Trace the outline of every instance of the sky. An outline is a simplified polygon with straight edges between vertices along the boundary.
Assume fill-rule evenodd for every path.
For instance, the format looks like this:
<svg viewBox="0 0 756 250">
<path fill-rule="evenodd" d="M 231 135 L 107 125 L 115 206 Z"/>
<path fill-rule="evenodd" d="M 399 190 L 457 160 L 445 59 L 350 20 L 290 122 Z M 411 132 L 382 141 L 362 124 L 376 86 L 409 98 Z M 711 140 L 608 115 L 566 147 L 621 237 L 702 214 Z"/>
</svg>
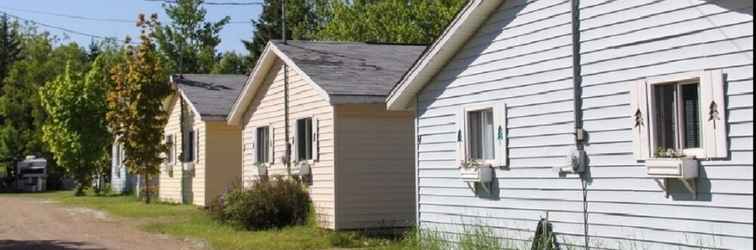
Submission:
<svg viewBox="0 0 756 250">
<path fill-rule="evenodd" d="M 122 39 L 129 35 L 133 38 L 138 38 L 139 31 L 133 22 L 128 22 L 125 20 L 135 20 L 139 13 L 158 13 L 161 22 L 165 23 L 169 21 L 159 1 L 135 0 L 0 0 L 0 11 L 37 22 L 94 35 Z M 231 17 L 231 22 L 220 33 L 222 42 L 218 49 L 222 52 L 231 51 L 247 53 L 241 40 L 249 40 L 253 32 L 253 28 L 250 21 L 257 18 L 262 10 L 260 5 L 205 5 L 207 21 L 217 21 L 226 16 Z M 38 27 L 62 38 L 67 36 L 69 41 L 74 41 L 83 45 L 88 45 L 91 41 L 92 37 L 74 34 L 51 28 L 39 26 Z M 65 15 L 99 19 L 106 19 L 115 21 L 85 20 L 65 17 Z M 208 0 L 208 2 L 257 2 L 248 0 Z"/>
</svg>

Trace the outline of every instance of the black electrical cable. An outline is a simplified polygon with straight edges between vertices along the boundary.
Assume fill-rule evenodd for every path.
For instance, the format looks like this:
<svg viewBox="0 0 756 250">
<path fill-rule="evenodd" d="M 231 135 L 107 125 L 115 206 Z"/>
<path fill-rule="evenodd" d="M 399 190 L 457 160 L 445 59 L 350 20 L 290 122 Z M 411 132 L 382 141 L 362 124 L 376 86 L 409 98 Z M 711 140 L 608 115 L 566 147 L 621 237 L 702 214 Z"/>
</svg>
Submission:
<svg viewBox="0 0 756 250">
<path fill-rule="evenodd" d="M 77 35 L 89 37 L 95 39 L 106 40 L 110 39 L 121 42 L 126 42 L 126 40 L 117 39 L 117 38 L 82 32 L 67 28 L 60 26 L 52 25 L 36 21 L 31 19 L 25 18 L 8 13 L 4 11 L 0 11 L 0 13 L 19 20 L 24 21 L 44 27 L 60 30 L 69 33 Z M 131 42 L 131 44 L 137 44 L 132 42 Z"/>
<path fill-rule="evenodd" d="M 247 2 L 205 2 L 202 4 L 207 5 L 228 6 L 239 6 L 260 5 L 264 5 L 265 3 L 261 1 L 251 1 Z M 144 1 L 151 2 L 162 2 L 164 3 L 175 4 L 179 2 L 176 0 L 146 0 Z"/>
</svg>

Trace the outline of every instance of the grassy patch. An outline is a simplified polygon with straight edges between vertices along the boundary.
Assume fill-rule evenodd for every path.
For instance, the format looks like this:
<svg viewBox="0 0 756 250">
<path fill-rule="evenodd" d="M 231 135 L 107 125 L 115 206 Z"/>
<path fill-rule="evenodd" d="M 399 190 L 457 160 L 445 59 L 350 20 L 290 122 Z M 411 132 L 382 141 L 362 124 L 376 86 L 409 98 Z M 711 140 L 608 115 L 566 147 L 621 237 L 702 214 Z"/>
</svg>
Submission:
<svg viewBox="0 0 756 250">
<path fill-rule="evenodd" d="M 50 192 L 33 194 L 9 194 L 58 201 L 65 205 L 83 207 L 101 210 L 115 216 L 132 219 L 146 231 L 171 235 L 183 238 L 191 238 L 205 241 L 214 249 L 261 249 L 280 250 L 349 248 L 388 249 L 409 249 L 391 247 L 400 243 L 388 240 L 366 237 L 358 233 L 340 232 L 319 229 L 313 225 L 296 226 L 279 229 L 259 231 L 248 231 L 232 226 L 219 223 L 209 217 L 206 212 L 193 206 L 157 203 L 148 205 L 138 201 L 134 196 L 94 196 L 76 197 L 70 192 Z"/>
</svg>

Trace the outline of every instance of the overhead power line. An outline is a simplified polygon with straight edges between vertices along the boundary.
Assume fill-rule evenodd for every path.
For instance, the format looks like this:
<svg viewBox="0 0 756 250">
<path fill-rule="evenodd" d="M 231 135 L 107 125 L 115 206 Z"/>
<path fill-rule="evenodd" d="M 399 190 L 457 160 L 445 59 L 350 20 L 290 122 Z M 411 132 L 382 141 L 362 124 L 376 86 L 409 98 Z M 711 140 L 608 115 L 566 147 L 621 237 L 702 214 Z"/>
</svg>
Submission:
<svg viewBox="0 0 756 250">
<path fill-rule="evenodd" d="M 126 40 L 118 39 L 116 37 L 99 35 L 90 33 L 83 32 L 67 28 L 60 26 L 43 23 L 30 19 L 25 18 L 8 13 L 4 11 L 0 11 L 0 13 L 4 14 L 10 17 L 44 27 L 58 30 L 77 35 L 89 37 L 95 39 L 103 40 L 110 39 L 121 42 L 126 42 Z M 131 42 L 132 45 L 137 43 Z"/>
<path fill-rule="evenodd" d="M 73 19 L 88 20 L 93 21 L 112 22 L 125 23 L 129 23 L 133 24 L 136 23 L 136 20 L 121 19 L 109 18 L 102 18 L 82 16 L 78 15 L 74 15 L 58 13 L 42 11 L 25 9 L 13 8 L 2 6 L 0 6 L 0 9 L 5 9 L 5 10 L 22 12 L 47 15 L 53 16 L 62 17 Z"/>
<path fill-rule="evenodd" d="M 214 2 L 205 2 L 202 4 L 207 5 L 230 6 L 241 6 L 258 5 L 262 5 L 265 3 L 261 1 L 234 2 L 218 2 L 212 1 Z M 146 0 L 144 1 L 151 2 L 161 2 L 165 3 L 176 4 L 178 0 Z"/>
<path fill-rule="evenodd" d="M 7 11 L 14 11 L 30 13 L 46 15 L 66 18 L 79 20 L 94 21 L 101 22 L 122 23 L 135 24 L 137 19 L 131 20 L 127 19 L 107 18 L 102 18 L 85 16 L 60 13 L 51 12 L 34 10 L 14 8 L 5 7 L 0 5 L 0 9 L 3 9 Z M 233 21 L 233 20 L 228 23 L 231 24 L 251 24 L 253 21 Z"/>
</svg>

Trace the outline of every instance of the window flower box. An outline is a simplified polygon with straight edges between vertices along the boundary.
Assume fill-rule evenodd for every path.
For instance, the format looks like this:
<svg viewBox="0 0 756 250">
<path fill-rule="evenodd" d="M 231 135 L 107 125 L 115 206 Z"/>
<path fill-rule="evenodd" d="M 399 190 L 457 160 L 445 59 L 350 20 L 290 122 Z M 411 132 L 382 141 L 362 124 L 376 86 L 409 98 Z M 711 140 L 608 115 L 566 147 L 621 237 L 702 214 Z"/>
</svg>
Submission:
<svg viewBox="0 0 756 250">
<path fill-rule="evenodd" d="M 479 186 L 483 188 L 486 192 L 490 192 L 492 187 L 494 171 L 493 167 L 489 164 L 481 164 L 475 161 L 468 161 L 463 164 L 460 168 L 460 172 L 462 180 L 466 183 L 469 188 L 475 192 L 477 192 L 477 187 Z"/>
<path fill-rule="evenodd" d="M 699 163 L 697 159 L 686 156 L 682 153 L 677 152 L 673 150 L 669 150 L 665 151 L 661 150 L 657 150 L 656 158 L 651 158 L 646 160 L 647 175 L 656 178 L 657 183 L 665 192 L 667 197 L 669 197 L 669 180 L 679 180 L 692 195 L 696 199 L 697 190 L 696 179 L 698 176 L 698 167 Z"/>
<path fill-rule="evenodd" d="M 698 160 L 691 158 L 653 158 L 646 161 L 647 173 L 650 176 L 665 178 L 669 178 L 690 179 L 698 177 Z"/>
<path fill-rule="evenodd" d="M 492 182 L 493 178 L 493 168 L 487 165 L 486 166 L 472 167 L 465 168 L 465 167 L 460 168 L 460 172 L 463 180 L 467 182 L 472 182 L 487 183 Z"/>
<path fill-rule="evenodd" d="M 256 167 L 258 172 L 258 176 L 268 176 L 268 165 L 264 163 L 260 162 L 256 163 L 255 162 L 255 167 Z"/>
<path fill-rule="evenodd" d="M 311 174 L 311 168 L 310 164 L 306 161 L 300 161 L 298 162 L 294 162 L 294 163 L 291 169 L 291 175 L 296 176 L 301 176 L 299 177 L 307 176 Z"/>
</svg>

